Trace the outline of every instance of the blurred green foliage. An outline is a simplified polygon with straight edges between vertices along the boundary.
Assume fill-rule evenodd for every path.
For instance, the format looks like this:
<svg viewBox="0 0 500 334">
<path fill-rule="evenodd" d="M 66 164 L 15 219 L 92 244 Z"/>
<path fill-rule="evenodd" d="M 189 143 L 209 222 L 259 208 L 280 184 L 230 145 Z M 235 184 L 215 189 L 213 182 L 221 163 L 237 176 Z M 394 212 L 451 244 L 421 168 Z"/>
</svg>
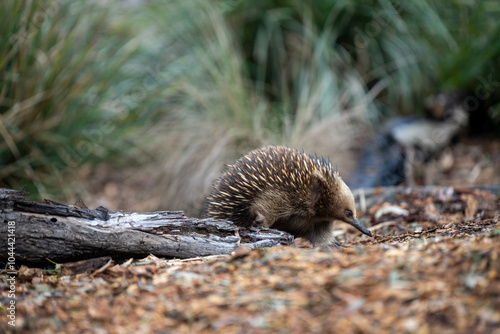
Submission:
<svg viewBox="0 0 500 334">
<path fill-rule="evenodd" d="M 8 1 L 0 2 L 0 186 L 14 188 L 24 186 L 36 194 L 53 196 L 62 191 L 70 198 L 79 189 L 69 181 L 75 180 L 81 168 L 105 162 L 116 164 L 144 164 L 169 155 L 176 164 L 166 164 L 169 190 L 174 195 L 186 185 L 179 181 L 181 172 L 196 187 L 201 177 L 212 178 L 207 168 L 224 157 L 264 143 L 288 143 L 299 137 L 314 123 L 343 112 L 357 113 L 371 121 L 379 121 L 390 115 L 419 112 L 426 96 L 440 91 L 461 89 L 485 99 L 500 117 L 500 26 L 498 20 L 500 5 L 495 1 L 476 2 L 420 0 L 408 2 L 381 0 L 330 1 L 268 0 L 245 1 L 239 0 L 108 1 L 103 3 L 84 1 Z"/>
<path fill-rule="evenodd" d="M 35 194 L 59 194 L 62 190 L 73 191 L 66 182 L 75 178 L 83 165 L 131 157 L 127 153 L 130 149 L 126 141 L 127 134 L 134 131 L 144 123 L 132 106 L 125 111 L 112 107 L 130 95 L 143 76 L 133 76 L 121 69 L 134 55 L 137 49 L 132 40 L 124 41 L 106 32 L 107 27 L 108 11 L 100 6 L 83 1 L 1 1 L 0 6 L 0 95 L 0 135 L 2 142 L 0 149 L 0 178 L 2 187 L 24 187 Z"/>
<path fill-rule="evenodd" d="M 259 0 L 255 1 L 227 1 L 235 4 L 229 16 L 243 49 L 247 67 L 251 76 L 273 100 L 281 100 L 287 91 L 302 88 L 295 74 L 301 66 L 301 52 L 307 52 L 303 45 L 312 37 L 311 43 L 325 43 L 331 54 L 328 60 L 333 63 L 339 56 L 343 61 L 337 67 L 349 66 L 356 69 L 368 89 L 381 82 L 385 89 L 377 98 L 380 107 L 379 111 L 388 110 L 393 114 L 419 111 L 425 96 L 443 90 L 462 89 L 474 92 L 481 76 L 491 75 L 494 80 L 499 80 L 500 58 L 500 26 L 497 21 L 500 10 L 500 3 L 493 1 L 465 2 L 456 0 L 448 2 L 425 0 L 407 2 L 383 0 L 332 1 L 324 0 L 306 2 L 290 0 L 269 1 Z M 325 41 L 313 37 L 319 36 L 327 36 Z M 500 87 L 496 87 L 495 94 L 498 99 Z M 342 72 L 342 68 L 337 68 L 335 72 Z M 332 70 L 326 67 L 319 71 Z"/>
</svg>

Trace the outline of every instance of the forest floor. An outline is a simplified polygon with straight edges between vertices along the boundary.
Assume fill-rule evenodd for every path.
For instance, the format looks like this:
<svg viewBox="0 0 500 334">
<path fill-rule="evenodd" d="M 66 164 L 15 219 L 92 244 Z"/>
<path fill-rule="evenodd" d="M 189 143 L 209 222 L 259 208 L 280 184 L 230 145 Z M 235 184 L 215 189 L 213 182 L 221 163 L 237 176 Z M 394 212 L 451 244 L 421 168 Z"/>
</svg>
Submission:
<svg viewBox="0 0 500 334">
<path fill-rule="evenodd" d="M 252 250 L 240 248 L 231 255 L 182 260 L 159 259 L 151 255 L 146 258 L 108 264 L 97 270 L 88 270 L 82 273 L 57 267 L 53 270 L 21 266 L 16 283 L 16 328 L 9 326 L 6 314 L 7 286 L 2 280 L 1 293 L 2 304 L 0 328 L 1 332 L 72 333 L 212 333 L 265 333 L 500 333 L 500 201 L 498 195 L 487 191 L 443 187 L 435 191 L 417 190 L 400 192 L 393 201 L 374 206 L 363 214 L 362 221 L 374 234 L 373 238 L 362 236 L 347 224 L 338 224 L 338 238 L 344 245 L 341 249 L 313 249 L 307 242 L 298 240 L 294 246 Z"/>
</svg>

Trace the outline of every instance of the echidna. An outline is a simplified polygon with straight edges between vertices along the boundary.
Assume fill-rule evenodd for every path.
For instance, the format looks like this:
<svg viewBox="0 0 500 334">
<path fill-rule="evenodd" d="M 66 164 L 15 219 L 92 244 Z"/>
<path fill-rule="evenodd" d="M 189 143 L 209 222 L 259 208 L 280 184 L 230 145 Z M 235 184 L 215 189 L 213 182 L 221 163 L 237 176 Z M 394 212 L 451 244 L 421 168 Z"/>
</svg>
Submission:
<svg viewBox="0 0 500 334">
<path fill-rule="evenodd" d="M 260 225 L 286 231 L 297 237 L 304 237 L 315 245 L 337 245 L 333 236 L 334 221 L 338 220 L 350 224 L 366 235 L 372 236 L 371 232 L 357 221 L 353 195 L 331 163 L 322 158 L 311 157 L 304 153 L 287 147 L 275 146 L 268 146 L 248 153 L 229 167 L 216 182 L 213 190 L 208 199 L 208 208 L 207 213 L 209 217 L 229 220 L 240 226 Z"/>
</svg>

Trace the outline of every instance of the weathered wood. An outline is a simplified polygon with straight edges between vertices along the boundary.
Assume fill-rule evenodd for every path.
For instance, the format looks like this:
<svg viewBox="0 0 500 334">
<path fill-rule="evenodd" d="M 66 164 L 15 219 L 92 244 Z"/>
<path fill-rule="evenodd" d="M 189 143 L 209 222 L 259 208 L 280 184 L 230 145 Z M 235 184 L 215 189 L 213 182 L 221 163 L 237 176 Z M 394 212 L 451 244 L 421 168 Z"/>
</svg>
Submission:
<svg viewBox="0 0 500 334">
<path fill-rule="evenodd" d="M 151 254 L 161 257 L 187 258 L 220 254 L 228 254 L 242 244 L 251 248 L 293 244 L 293 236 L 287 233 L 275 230 L 262 228 L 243 229 L 228 221 L 185 217 L 182 211 L 171 211 L 136 213 L 110 212 L 103 207 L 93 210 L 48 201 L 36 202 L 25 199 L 23 192 L 0 188 L 0 260 L 7 261 L 7 249 L 8 229 L 15 221 L 15 245 L 16 261 L 29 261 L 38 262 L 48 258 L 55 262 L 75 261 L 89 258 L 106 256 L 125 257 L 136 257 Z"/>
</svg>

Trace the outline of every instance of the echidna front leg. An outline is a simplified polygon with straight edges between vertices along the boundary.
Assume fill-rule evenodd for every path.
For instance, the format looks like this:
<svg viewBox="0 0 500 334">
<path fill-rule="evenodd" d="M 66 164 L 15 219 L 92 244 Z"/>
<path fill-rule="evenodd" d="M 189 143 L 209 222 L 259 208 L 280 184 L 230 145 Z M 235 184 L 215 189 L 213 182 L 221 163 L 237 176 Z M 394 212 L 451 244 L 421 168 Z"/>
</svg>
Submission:
<svg viewBox="0 0 500 334">
<path fill-rule="evenodd" d="M 266 190 L 257 196 L 251 206 L 250 211 L 254 217 L 254 224 L 268 228 L 272 226 L 279 217 L 283 216 L 283 210 L 287 205 L 282 195 L 278 192 L 270 190 Z"/>
<path fill-rule="evenodd" d="M 257 215 L 254 221 L 254 224 L 260 226 L 265 226 L 265 221 L 264 216 L 260 213 L 257 212 Z"/>
</svg>

